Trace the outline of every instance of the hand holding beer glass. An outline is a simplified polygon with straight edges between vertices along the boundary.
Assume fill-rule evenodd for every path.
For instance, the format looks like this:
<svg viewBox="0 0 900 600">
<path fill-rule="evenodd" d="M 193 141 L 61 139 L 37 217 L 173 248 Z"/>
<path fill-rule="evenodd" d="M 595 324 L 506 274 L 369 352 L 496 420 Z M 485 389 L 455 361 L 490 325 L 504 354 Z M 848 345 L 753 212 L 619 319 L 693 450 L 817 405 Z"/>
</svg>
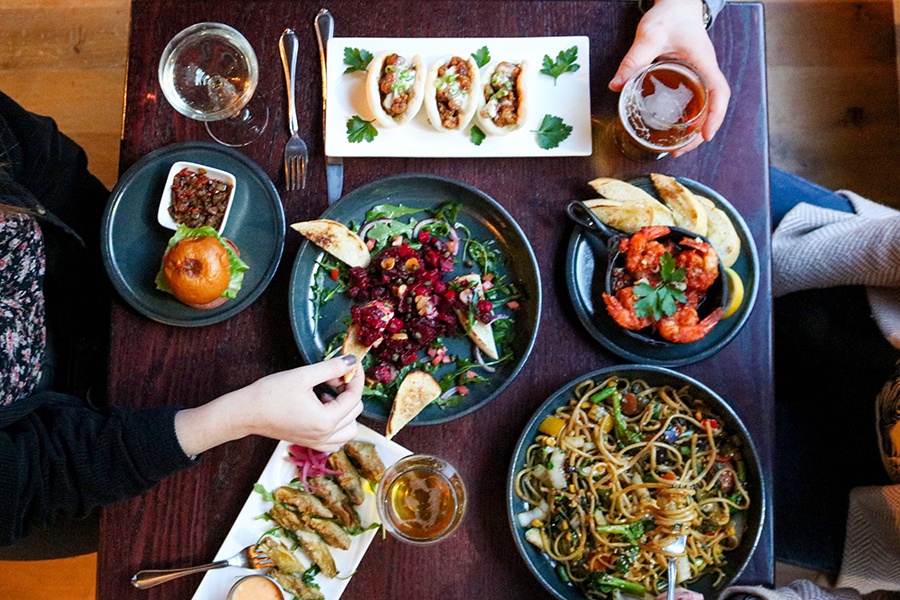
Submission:
<svg viewBox="0 0 900 600">
<path fill-rule="evenodd" d="M 691 144 L 700 133 L 708 115 L 709 91 L 705 78 L 691 63 L 678 59 L 662 59 L 639 71 L 626 82 L 620 95 L 618 107 L 618 119 L 615 125 L 614 136 L 616 144 L 623 154 L 630 159 L 640 161 L 660 159 L 672 152 Z"/>
</svg>

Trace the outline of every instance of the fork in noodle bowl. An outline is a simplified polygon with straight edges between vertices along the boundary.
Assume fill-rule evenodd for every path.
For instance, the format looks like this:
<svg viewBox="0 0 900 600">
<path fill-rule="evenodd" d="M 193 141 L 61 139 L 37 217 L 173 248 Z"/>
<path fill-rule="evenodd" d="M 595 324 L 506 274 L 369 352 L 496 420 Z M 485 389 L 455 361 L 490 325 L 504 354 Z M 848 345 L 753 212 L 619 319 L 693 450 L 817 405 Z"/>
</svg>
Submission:
<svg viewBox="0 0 900 600">
<path fill-rule="evenodd" d="M 527 449 L 525 466 L 515 477 L 515 491 L 532 509 L 517 515 L 520 526 L 528 528 L 524 537 L 557 563 L 556 574 L 565 582 L 574 585 L 589 598 L 607 598 L 614 590 L 633 596 L 656 595 L 666 588 L 667 553 L 661 550 L 681 535 L 687 535 L 687 551 L 676 559 L 679 584 L 714 572 L 717 585 L 724 576 L 725 554 L 740 544 L 745 511 L 750 505 L 740 439 L 724 429 L 723 422 L 700 401 L 688 396 L 688 388 L 654 387 L 645 382 L 612 376 L 598 383 L 589 379 L 576 385 L 573 398 L 545 419 L 533 444 Z"/>
</svg>

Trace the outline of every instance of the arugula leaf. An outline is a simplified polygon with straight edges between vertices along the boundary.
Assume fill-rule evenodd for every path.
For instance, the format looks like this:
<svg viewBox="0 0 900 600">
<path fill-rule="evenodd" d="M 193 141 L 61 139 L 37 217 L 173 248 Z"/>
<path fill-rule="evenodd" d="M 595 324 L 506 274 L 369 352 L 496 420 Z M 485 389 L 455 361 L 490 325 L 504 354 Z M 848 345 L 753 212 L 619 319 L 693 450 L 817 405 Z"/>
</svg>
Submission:
<svg viewBox="0 0 900 600">
<path fill-rule="evenodd" d="M 655 320 L 674 315 L 677 309 L 677 302 L 685 303 L 688 297 L 684 294 L 685 284 L 685 268 L 676 269 L 674 259 L 670 253 L 666 252 L 660 259 L 660 270 L 661 282 L 656 288 L 643 279 L 633 287 L 634 295 L 641 299 L 634 303 L 635 314 L 642 318 L 651 316 Z"/>
<path fill-rule="evenodd" d="M 387 222 L 374 224 L 367 233 L 367 238 L 375 240 L 376 245 L 373 250 L 379 248 L 397 236 L 402 236 L 411 237 L 414 224 L 407 224 L 396 220 L 392 220 Z"/>
<path fill-rule="evenodd" d="M 562 118 L 548 114 L 544 117 L 538 130 L 534 131 L 537 135 L 538 145 L 544 149 L 552 149 L 558 147 L 561 142 L 568 138 L 573 130 L 572 126 L 565 124 Z"/>
<path fill-rule="evenodd" d="M 457 202 L 447 202 L 440 205 L 435 212 L 435 218 L 446 222 L 451 225 L 456 219 L 462 205 Z"/>
<path fill-rule="evenodd" d="M 479 68 L 483 67 L 490 62 L 491 56 L 487 46 L 484 46 L 478 50 L 474 53 L 472 53 L 472 56 L 475 60 Z"/>
<path fill-rule="evenodd" d="M 253 489 L 262 496 L 263 500 L 267 502 L 274 502 L 274 498 L 272 492 L 266 490 L 264 486 L 259 483 L 254 483 Z"/>
<path fill-rule="evenodd" d="M 477 125 L 473 125 L 470 131 L 470 140 L 475 146 L 480 146 L 485 139 L 486 135 Z"/>
<path fill-rule="evenodd" d="M 577 71 L 580 67 L 575 61 L 578 59 L 578 50 L 577 46 L 573 46 L 567 50 L 560 51 L 555 61 L 548 55 L 544 56 L 542 68 L 539 73 L 545 74 L 554 78 L 554 85 L 556 85 L 557 78 L 564 73 Z"/>
<path fill-rule="evenodd" d="M 304 571 L 300 578 L 308 587 L 319 590 L 320 586 L 314 582 L 315 575 L 319 573 L 321 568 L 314 564 Z"/>
<path fill-rule="evenodd" d="M 372 142 L 378 134 L 378 130 L 371 124 L 375 121 L 367 121 L 356 115 L 347 120 L 347 127 L 348 141 L 352 143 L 359 143 L 363 141 Z"/>
<path fill-rule="evenodd" d="M 411 208 L 400 205 L 380 204 L 370 209 L 366 215 L 366 221 L 370 221 L 385 218 L 396 219 L 400 217 L 425 211 L 425 209 L 419 208 Z"/>
<path fill-rule="evenodd" d="M 366 71 L 369 64 L 373 58 L 372 54 L 364 49 L 360 49 L 348 47 L 344 49 L 344 64 L 348 65 L 348 69 L 345 69 L 344 74 L 347 74 L 359 71 Z"/>
</svg>

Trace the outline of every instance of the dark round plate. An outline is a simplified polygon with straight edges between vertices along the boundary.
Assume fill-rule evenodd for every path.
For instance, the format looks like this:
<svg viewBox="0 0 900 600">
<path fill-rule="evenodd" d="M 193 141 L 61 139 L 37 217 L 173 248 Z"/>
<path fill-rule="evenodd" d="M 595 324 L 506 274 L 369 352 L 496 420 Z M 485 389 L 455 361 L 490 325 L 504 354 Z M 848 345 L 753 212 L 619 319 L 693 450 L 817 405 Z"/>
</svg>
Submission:
<svg viewBox="0 0 900 600">
<path fill-rule="evenodd" d="M 627 333 L 608 314 L 602 296 L 605 283 L 607 247 L 593 235 L 587 234 L 579 227 L 575 227 L 568 244 L 566 259 L 566 273 L 567 287 L 579 319 L 588 332 L 605 347 L 620 356 L 635 363 L 646 363 L 663 366 L 681 366 L 702 360 L 714 354 L 730 342 L 744 325 L 754 305 L 759 285 L 759 260 L 754 240 L 744 220 L 735 208 L 715 190 L 687 178 L 675 178 L 693 192 L 710 199 L 732 219 L 741 242 L 741 254 L 732 268 L 741 277 L 745 290 L 743 302 L 736 312 L 719 323 L 708 335 L 696 342 L 685 344 L 654 344 Z M 629 181 L 655 197 L 660 198 L 649 176 Z"/>
<path fill-rule="evenodd" d="M 505 269 L 511 281 L 519 285 L 525 295 L 517 312 L 512 345 L 514 359 L 499 365 L 490 382 L 469 387 L 470 393 L 456 406 L 443 409 L 435 405 L 428 405 L 409 425 L 437 424 L 459 418 L 483 406 L 500 394 L 519 372 L 529 355 L 537 335 L 541 308 L 541 292 L 539 270 L 532 248 L 519 226 L 500 204 L 476 188 L 454 180 L 428 175 L 411 174 L 385 178 L 356 189 L 328 208 L 320 217 L 344 223 L 362 224 L 367 212 L 375 205 L 387 203 L 416 208 L 433 208 L 450 201 L 462 204 L 457 220 L 470 228 L 474 240 L 495 240 L 504 257 Z M 345 318 L 349 317 L 352 301 L 343 295 L 336 297 L 322 308 L 319 320 L 315 320 L 310 290 L 315 280 L 318 260 L 324 251 L 304 240 L 295 260 L 290 287 L 289 306 L 291 325 L 300 351 L 307 364 L 323 360 L 328 342 L 347 329 Z M 391 403 L 365 397 L 363 415 L 386 421 L 391 409 Z M 451 355 L 471 357 L 471 345 L 468 339 L 454 338 L 443 340 Z M 450 275 L 455 276 L 471 272 L 459 265 Z"/>
<path fill-rule="evenodd" d="M 532 544 L 525 540 L 525 529 L 518 525 L 516 515 L 531 507 L 516 495 L 514 483 L 515 476 L 525 465 L 526 451 L 533 441 L 543 419 L 572 398 L 576 385 L 588 379 L 602 380 L 612 374 L 631 379 L 640 378 L 652 385 L 681 387 L 688 386 L 690 394 L 719 416 L 728 430 L 737 434 L 743 446 L 748 490 L 752 503 L 747 512 L 741 543 L 735 550 L 728 552 L 722 581 L 715 585 L 716 573 L 709 573 L 685 587 L 712 599 L 740 576 L 753 554 L 760 538 L 764 521 L 766 496 L 759 458 L 751 437 L 741 420 L 726 402 L 709 388 L 694 379 L 663 367 L 638 365 L 625 365 L 597 370 L 572 380 L 553 394 L 539 407 L 526 426 L 514 450 L 509 472 L 507 490 L 507 507 L 509 522 L 517 548 L 532 573 L 553 596 L 561 600 L 584 600 L 584 595 L 577 589 L 563 582 L 555 573 L 555 563 Z"/>
<path fill-rule="evenodd" d="M 248 306 L 260 296 L 274 275 L 282 254 L 285 235 L 285 217 L 280 198 L 272 182 L 259 166 L 236 150 L 208 142 L 185 142 L 158 149 L 139 160 L 123 175 L 114 188 L 105 210 L 101 234 L 101 248 L 104 264 L 115 289 L 135 310 L 153 320 L 173 326 L 205 326 L 230 318 Z M 237 296 L 216 309 L 202 310 L 183 305 L 171 295 L 156 289 L 155 280 L 163 254 L 174 231 L 157 224 L 157 210 L 170 167 L 177 161 L 188 161 L 206 165 L 234 174 L 236 182 L 232 208 L 222 235 L 234 241 L 250 268 L 244 275 L 243 285 Z"/>
</svg>

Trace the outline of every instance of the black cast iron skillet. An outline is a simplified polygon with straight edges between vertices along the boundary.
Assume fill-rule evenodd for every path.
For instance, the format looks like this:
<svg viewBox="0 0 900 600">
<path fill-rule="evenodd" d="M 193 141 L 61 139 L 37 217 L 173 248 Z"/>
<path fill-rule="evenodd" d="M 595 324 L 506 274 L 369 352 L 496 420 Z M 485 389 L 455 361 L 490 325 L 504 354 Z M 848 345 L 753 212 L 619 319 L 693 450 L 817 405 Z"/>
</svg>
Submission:
<svg viewBox="0 0 900 600">
<path fill-rule="evenodd" d="M 614 296 L 615 285 L 614 276 L 617 269 L 625 269 L 626 253 L 620 250 L 620 242 L 631 235 L 607 226 L 596 216 L 584 202 L 576 200 L 569 203 L 566 209 L 567 215 L 572 221 L 600 239 L 606 244 L 606 256 L 601 257 L 606 261 L 605 289 L 607 294 Z M 724 307 L 728 297 L 727 280 L 720 258 L 718 264 L 719 275 L 707 291 L 704 299 L 696 309 L 701 320 L 710 314 L 717 308 Z M 657 239 L 660 243 L 671 242 L 680 248 L 689 249 L 682 242 L 683 238 L 698 239 L 708 244 L 710 240 L 693 232 L 669 225 L 669 233 Z M 675 343 L 662 338 L 653 327 L 635 331 L 622 328 L 627 335 L 653 345 L 671 345 Z"/>
</svg>

